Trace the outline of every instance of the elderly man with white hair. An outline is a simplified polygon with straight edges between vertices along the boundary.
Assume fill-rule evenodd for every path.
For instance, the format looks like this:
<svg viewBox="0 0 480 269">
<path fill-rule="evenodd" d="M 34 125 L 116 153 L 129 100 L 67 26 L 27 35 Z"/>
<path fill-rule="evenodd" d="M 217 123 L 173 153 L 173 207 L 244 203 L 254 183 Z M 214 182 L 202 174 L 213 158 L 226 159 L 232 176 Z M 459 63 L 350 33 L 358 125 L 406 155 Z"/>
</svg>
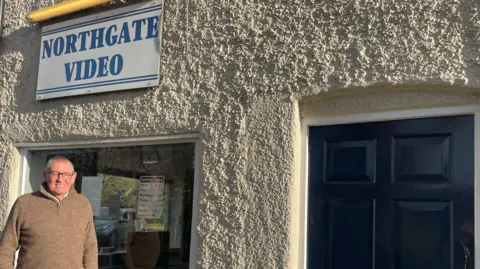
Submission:
<svg viewBox="0 0 480 269">
<path fill-rule="evenodd" d="M 98 269 L 98 250 L 91 206 L 87 198 L 76 192 L 72 186 L 75 182 L 76 176 L 73 165 L 66 157 L 57 156 L 49 160 L 43 173 L 44 182 L 40 185 L 40 191 L 22 195 L 15 202 L 9 215 L 0 244 L 0 269 L 14 268 L 14 257 L 16 250 L 20 248 L 18 253 L 17 268 L 22 269 L 82 268 L 89 269 Z"/>
</svg>

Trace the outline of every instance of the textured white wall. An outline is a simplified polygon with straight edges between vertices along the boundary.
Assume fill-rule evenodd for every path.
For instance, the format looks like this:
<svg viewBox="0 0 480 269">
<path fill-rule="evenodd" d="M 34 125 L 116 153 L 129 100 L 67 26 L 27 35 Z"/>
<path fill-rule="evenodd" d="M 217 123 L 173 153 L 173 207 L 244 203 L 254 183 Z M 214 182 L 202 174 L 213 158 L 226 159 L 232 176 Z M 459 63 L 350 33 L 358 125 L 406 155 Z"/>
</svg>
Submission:
<svg viewBox="0 0 480 269">
<path fill-rule="evenodd" d="M 320 112 L 332 110 L 349 111 L 349 107 L 363 108 L 401 100 L 407 106 L 419 96 L 414 94 L 387 98 L 378 93 L 373 101 L 363 97 L 364 88 L 377 87 L 395 91 L 395 85 L 456 85 L 472 89 L 480 86 L 480 2 L 473 0 L 450 0 L 398 1 L 394 0 L 252 1 L 203 0 L 165 1 L 165 7 L 161 87 L 37 102 L 35 98 L 41 25 L 31 25 L 24 19 L 28 12 L 60 1 L 10 0 L 5 3 L 4 35 L 0 48 L 0 224 L 4 222 L 8 209 L 8 191 L 16 172 L 16 156 L 12 143 L 139 136 L 199 132 L 203 144 L 201 193 L 200 198 L 198 268 L 295 268 L 296 224 L 299 197 L 296 170 L 299 115 L 297 101 L 326 96 L 344 88 L 355 88 L 358 93 L 341 102 L 326 101 L 326 106 L 313 109 Z M 301 114 L 308 113 L 308 103 L 302 107 Z M 435 104 L 445 104 L 437 94 Z"/>
</svg>

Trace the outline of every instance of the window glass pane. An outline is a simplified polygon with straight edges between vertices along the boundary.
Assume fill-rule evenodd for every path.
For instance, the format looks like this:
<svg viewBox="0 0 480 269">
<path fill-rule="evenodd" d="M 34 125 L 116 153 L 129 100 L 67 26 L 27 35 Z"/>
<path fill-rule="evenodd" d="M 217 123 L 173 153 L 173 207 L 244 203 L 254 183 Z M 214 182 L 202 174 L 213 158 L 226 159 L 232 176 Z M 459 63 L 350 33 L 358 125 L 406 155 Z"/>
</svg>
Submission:
<svg viewBox="0 0 480 269">
<path fill-rule="evenodd" d="M 74 186 L 75 190 L 88 198 L 92 205 L 99 250 L 100 268 L 187 268 L 189 255 L 194 169 L 194 144 L 174 144 L 172 145 L 158 145 L 77 149 L 45 150 L 30 151 L 27 156 L 28 164 L 27 178 L 24 187 L 25 192 L 38 191 L 43 180 L 42 174 L 49 159 L 57 155 L 67 156 L 74 165 L 77 176 Z M 130 262 L 136 267 L 126 267 Z"/>
</svg>

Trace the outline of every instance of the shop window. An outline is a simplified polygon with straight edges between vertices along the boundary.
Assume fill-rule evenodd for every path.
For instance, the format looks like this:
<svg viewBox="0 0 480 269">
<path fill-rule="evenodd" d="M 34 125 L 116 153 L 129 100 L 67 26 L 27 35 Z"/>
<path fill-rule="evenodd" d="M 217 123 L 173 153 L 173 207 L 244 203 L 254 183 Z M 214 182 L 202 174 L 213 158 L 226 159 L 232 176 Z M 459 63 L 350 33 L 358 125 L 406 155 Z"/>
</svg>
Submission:
<svg viewBox="0 0 480 269">
<path fill-rule="evenodd" d="M 77 149 L 43 150 L 29 151 L 27 155 L 28 165 L 27 177 L 24 183 L 24 193 L 39 190 L 46 163 L 52 156 L 63 155 L 70 159 L 74 165 L 77 176 L 74 188 L 89 199 L 92 207 L 98 242 L 100 268 L 188 268 L 190 250 L 194 167 L 194 144 L 175 144 L 171 145 L 158 145 Z"/>
</svg>

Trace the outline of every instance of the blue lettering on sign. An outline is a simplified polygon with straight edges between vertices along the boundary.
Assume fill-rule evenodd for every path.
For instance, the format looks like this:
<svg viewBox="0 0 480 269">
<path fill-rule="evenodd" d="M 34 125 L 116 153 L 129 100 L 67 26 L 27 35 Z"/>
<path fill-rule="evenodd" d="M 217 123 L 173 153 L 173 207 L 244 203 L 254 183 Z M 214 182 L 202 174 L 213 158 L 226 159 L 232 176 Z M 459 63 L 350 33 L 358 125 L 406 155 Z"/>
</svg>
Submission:
<svg viewBox="0 0 480 269">
<path fill-rule="evenodd" d="M 137 41 L 142 40 L 142 35 L 141 37 L 142 29 L 142 24 L 145 24 L 146 20 L 147 19 L 140 19 L 132 21 L 132 27 L 135 26 L 135 37 L 133 41 Z"/>
<path fill-rule="evenodd" d="M 84 74 L 82 79 L 84 80 L 87 79 L 91 79 L 95 74 L 97 69 L 97 65 L 95 60 L 91 59 L 88 59 L 84 61 L 84 70 L 83 74 Z"/>
<path fill-rule="evenodd" d="M 74 53 L 78 51 L 74 45 L 77 39 L 77 36 L 72 34 L 66 36 L 66 50 L 65 54 Z"/>
<path fill-rule="evenodd" d="M 159 25 L 160 17 L 156 15 L 149 17 L 97 28 L 76 33 L 70 33 L 64 36 L 58 36 L 42 41 L 41 59 L 48 59 L 54 57 L 81 52 L 130 43 L 159 37 Z M 64 63 L 65 74 L 66 82 L 85 80 L 110 76 L 117 76 L 123 71 L 124 60 L 121 54 L 115 54 L 113 55 Z"/>
<path fill-rule="evenodd" d="M 117 43 L 118 37 L 116 35 L 112 35 L 112 31 L 116 31 L 117 30 L 117 26 L 116 25 L 112 25 L 107 29 L 106 34 L 106 42 L 107 46 L 112 46 Z"/>
<path fill-rule="evenodd" d="M 104 47 L 103 43 L 104 37 L 104 32 L 105 28 L 98 28 L 100 29 L 96 29 L 92 30 L 91 39 L 91 43 L 90 50 Z"/>
<path fill-rule="evenodd" d="M 106 57 L 102 57 L 98 58 L 99 62 L 99 68 L 97 77 L 103 77 L 108 76 L 107 64 L 108 62 L 108 57 L 104 56 Z"/>
<path fill-rule="evenodd" d="M 88 59 L 84 61 L 77 61 L 64 64 L 65 71 L 66 75 L 66 81 L 71 83 L 72 79 L 75 81 L 90 79 L 94 77 L 105 77 L 110 74 L 116 76 L 120 74 L 123 69 L 123 57 L 119 54 L 115 54 L 109 60 L 109 57 L 100 57 L 97 59 Z M 75 77 L 72 76 L 75 72 Z"/>
<path fill-rule="evenodd" d="M 152 16 L 148 18 L 133 20 L 130 25 L 129 22 L 124 22 L 120 25 L 112 25 L 108 27 L 102 27 L 65 36 L 61 36 L 47 40 L 43 40 L 42 47 L 42 59 L 48 58 L 52 58 L 52 50 L 54 56 L 58 56 L 102 48 L 106 46 L 111 47 L 117 45 L 140 41 L 158 37 L 159 33 L 159 16 Z M 144 26 L 146 26 L 146 31 L 144 31 Z"/>
<path fill-rule="evenodd" d="M 116 76 L 117 75 L 122 71 L 123 67 L 123 58 L 121 55 L 117 54 L 112 57 L 112 58 L 109 65 L 111 74 Z"/>
<path fill-rule="evenodd" d="M 61 56 L 59 55 L 63 54 L 65 42 L 63 38 L 56 38 L 53 45 L 53 52 L 55 56 Z"/>
<path fill-rule="evenodd" d="M 90 36 L 90 32 L 88 31 L 83 31 L 82 33 L 81 31 L 78 35 L 81 41 L 80 46 L 80 51 L 85 51 L 86 49 L 87 51 L 86 46 L 87 35 Z"/>
<path fill-rule="evenodd" d="M 153 16 L 155 17 L 151 17 L 147 18 L 148 24 L 147 30 L 147 34 L 146 39 L 158 37 L 158 25 L 159 17 L 157 16 Z"/>
</svg>

